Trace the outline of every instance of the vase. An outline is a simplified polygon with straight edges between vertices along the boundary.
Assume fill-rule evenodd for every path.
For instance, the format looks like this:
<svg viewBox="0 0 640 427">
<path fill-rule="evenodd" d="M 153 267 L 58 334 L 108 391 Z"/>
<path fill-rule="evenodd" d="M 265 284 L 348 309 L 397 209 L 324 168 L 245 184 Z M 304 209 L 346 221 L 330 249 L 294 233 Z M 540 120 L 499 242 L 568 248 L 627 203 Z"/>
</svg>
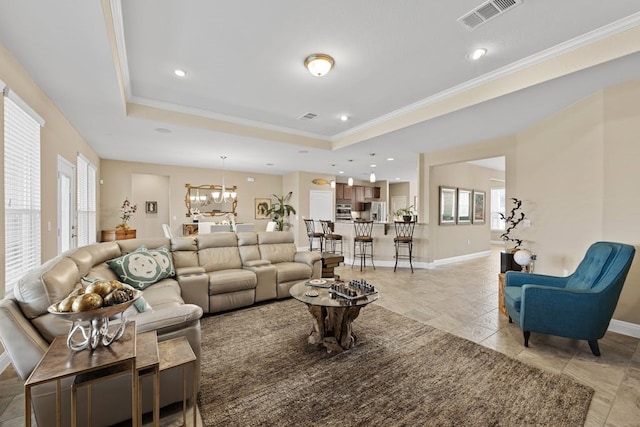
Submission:
<svg viewBox="0 0 640 427">
<path fill-rule="evenodd" d="M 514 252 L 510 251 L 502 251 L 500 255 L 501 255 L 500 261 L 500 273 L 504 273 L 507 271 L 521 271 L 522 267 L 515 262 L 514 257 Z"/>
<path fill-rule="evenodd" d="M 127 223 L 123 223 L 116 226 L 116 231 L 124 232 L 128 231 L 130 227 L 129 226 Z"/>
</svg>

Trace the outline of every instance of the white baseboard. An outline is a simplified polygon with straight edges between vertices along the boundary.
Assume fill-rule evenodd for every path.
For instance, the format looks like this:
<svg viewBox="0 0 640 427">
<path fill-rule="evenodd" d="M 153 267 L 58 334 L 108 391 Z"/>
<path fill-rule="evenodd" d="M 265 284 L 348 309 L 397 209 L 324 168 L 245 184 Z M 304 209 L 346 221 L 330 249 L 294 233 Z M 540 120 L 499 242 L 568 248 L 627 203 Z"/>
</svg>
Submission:
<svg viewBox="0 0 640 427">
<path fill-rule="evenodd" d="M 388 267 L 393 268 L 395 265 L 395 260 L 374 260 L 375 267 Z M 430 269 L 434 266 L 430 263 L 422 262 L 418 262 L 414 261 L 412 264 L 414 269 Z M 397 267 L 410 269 L 411 267 L 408 261 L 399 261 Z M 353 261 L 351 258 L 345 257 L 344 266 L 351 266 Z M 358 258 L 353 264 L 354 269 L 360 265 L 360 261 Z M 365 265 L 370 266 L 372 261 L 367 260 Z"/>
<path fill-rule="evenodd" d="M 628 322 L 612 319 L 609 325 L 608 330 L 614 332 L 633 337 L 640 338 L 640 324 L 636 324 Z"/>
<path fill-rule="evenodd" d="M 448 258 L 438 260 L 434 260 L 432 264 L 433 266 L 437 266 L 442 265 L 464 261 L 487 256 L 491 255 L 491 251 L 490 250 L 469 254 Z"/>
<path fill-rule="evenodd" d="M 4 371 L 10 364 L 10 360 L 8 355 L 6 351 L 5 351 L 1 354 L 0 355 L 0 373 L 4 372 Z"/>
</svg>

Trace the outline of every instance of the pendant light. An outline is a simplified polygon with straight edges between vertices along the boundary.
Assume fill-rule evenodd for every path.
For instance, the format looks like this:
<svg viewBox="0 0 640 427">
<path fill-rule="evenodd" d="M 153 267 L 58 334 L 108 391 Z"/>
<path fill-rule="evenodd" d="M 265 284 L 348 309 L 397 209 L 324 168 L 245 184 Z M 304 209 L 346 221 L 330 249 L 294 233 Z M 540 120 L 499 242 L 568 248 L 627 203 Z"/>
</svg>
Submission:
<svg viewBox="0 0 640 427">
<path fill-rule="evenodd" d="M 225 161 L 228 156 L 221 156 L 222 162 L 222 170 L 223 170 L 221 190 L 216 190 L 212 192 L 213 203 L 230 203 L 237 198 L 237 194 L 233 188 L 227 189 L 225 183 Z"/>
<path fill-rule="evenodd" d="M 369 181 L 372 183 L 375 183 L 376 181 L 376 176 L 373 170 L 372 170 L 369 177 Z M 376 164 L 374 162 L 375 153 L 371 153 L 372 161 L 372 163 L 370 166 L 371 168 L 375 168 L 376 166 Z"/>
<path fill-rule="evenodd" d="M 352 187 L 354 182 L 352 176 L 349 176 L 348 181 L 348 186 Z M 349 163 L 353 162 L 353 160 L 351 159 L 349 160 L 348 161 Z M 352 168 L 351 166 L 349 167 L 350 171 L 350 173 Z"/>
</svg>

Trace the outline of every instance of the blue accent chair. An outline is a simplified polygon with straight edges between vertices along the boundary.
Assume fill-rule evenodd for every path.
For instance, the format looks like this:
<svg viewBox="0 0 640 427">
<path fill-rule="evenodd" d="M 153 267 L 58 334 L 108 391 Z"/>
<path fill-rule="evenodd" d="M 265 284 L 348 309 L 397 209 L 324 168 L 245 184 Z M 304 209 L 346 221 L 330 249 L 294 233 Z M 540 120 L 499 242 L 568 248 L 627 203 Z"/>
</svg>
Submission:
<svg viewBox="0 0 640 427">
<path fill-rule="evenodd" d="M 559 277 L 508 271 L 505 276 L 504 301 L 510 322 L 514 321 L 522 329 L 524 336 L 524 344 L 527 348 L 531 331 L 587 341 L 594 356 L 600 356 L 597 340 L 602 338 L 606 332 L 618 301 L 623 285 L 634 256 L 635 248 L 631 245 L 609 242 L 596 242 L 589 247 L 584 258 L 573 274 L 567 277 Z"/>
</svg>

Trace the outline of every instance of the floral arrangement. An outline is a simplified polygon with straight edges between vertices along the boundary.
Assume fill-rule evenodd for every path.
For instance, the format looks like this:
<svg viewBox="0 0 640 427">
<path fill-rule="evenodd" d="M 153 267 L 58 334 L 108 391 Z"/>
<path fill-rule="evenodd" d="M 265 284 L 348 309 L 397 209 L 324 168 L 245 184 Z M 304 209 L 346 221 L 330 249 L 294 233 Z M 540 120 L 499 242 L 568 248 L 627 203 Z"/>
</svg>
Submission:
<svg viewBox="0 0 640 427">
<path fill-rule="evenodd" d="M 129 227 L 128 223 L 131 217 L 137 210 L 137 205 L 132 204 L 126 197 L 121 206 L 120 211 L 120 215 L 121 223 L 118 227 L 127 230 Z"/>
</svg>

